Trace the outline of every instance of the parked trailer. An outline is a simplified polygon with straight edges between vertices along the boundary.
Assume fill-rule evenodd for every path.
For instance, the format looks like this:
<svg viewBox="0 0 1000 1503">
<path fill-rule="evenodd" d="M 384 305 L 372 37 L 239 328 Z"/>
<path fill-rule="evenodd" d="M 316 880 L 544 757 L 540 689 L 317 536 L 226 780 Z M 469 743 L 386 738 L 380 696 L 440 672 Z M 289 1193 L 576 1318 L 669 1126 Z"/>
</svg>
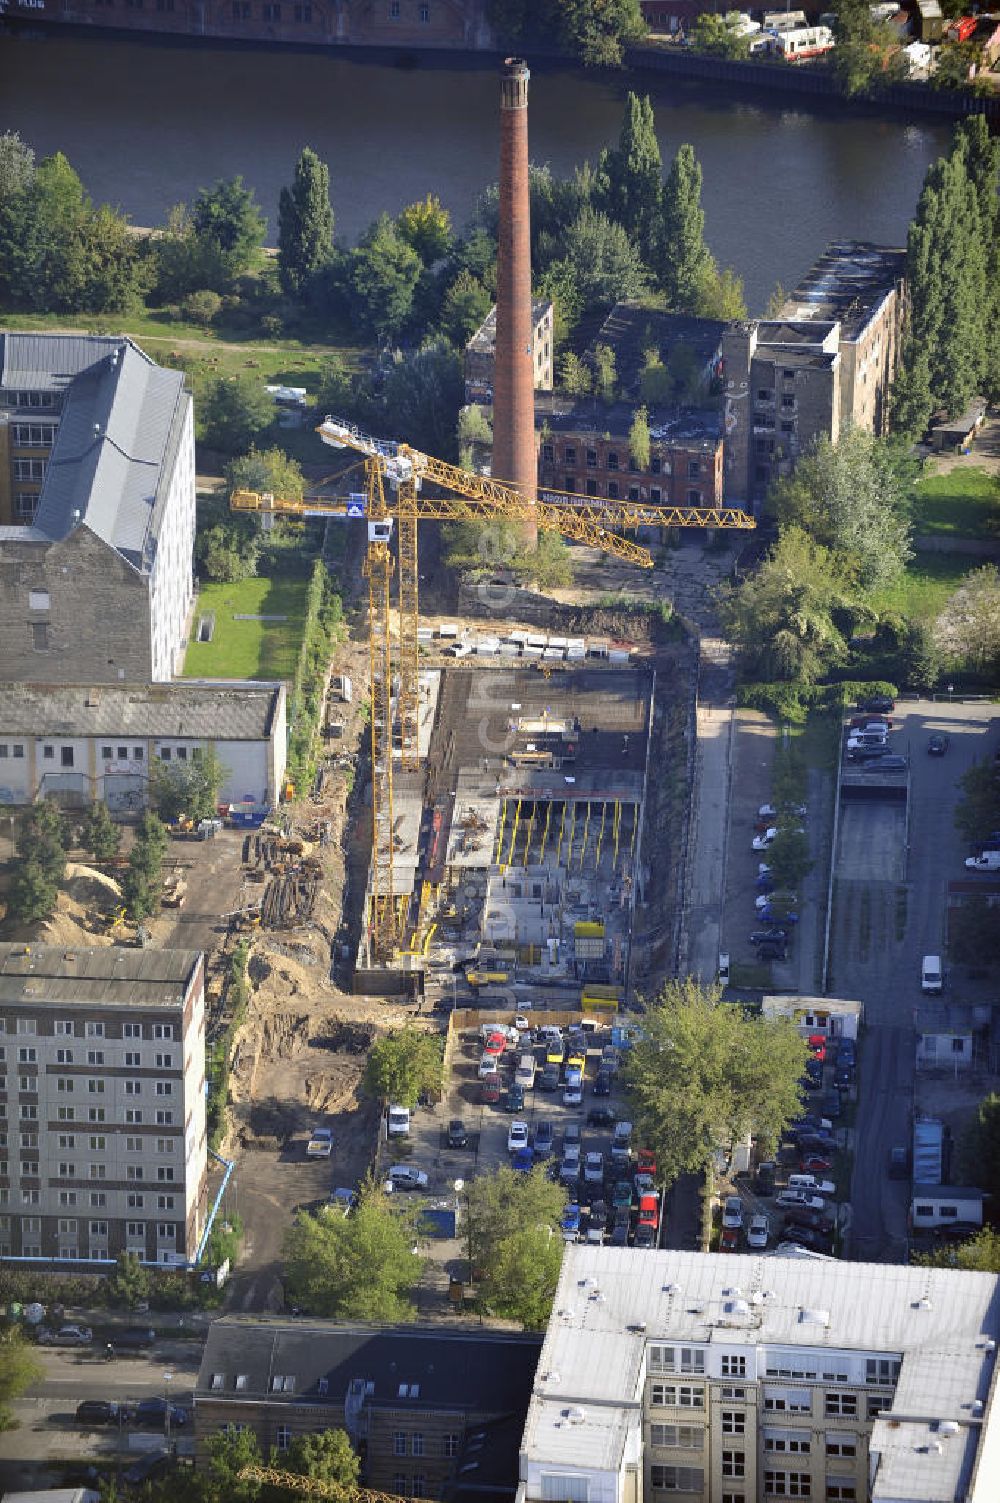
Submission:
<svg viewBox="0 0 1000 1503">
<path fill-rule="evenodd" d="M 826 26 L 796 28 L 771 35 L 767 38 L 766 50 L 772 55 L 778 57 L 787 62 L 795 63 L 826 54 L 834 49 L 834 38 L 831 30 Z"/>
</svg>

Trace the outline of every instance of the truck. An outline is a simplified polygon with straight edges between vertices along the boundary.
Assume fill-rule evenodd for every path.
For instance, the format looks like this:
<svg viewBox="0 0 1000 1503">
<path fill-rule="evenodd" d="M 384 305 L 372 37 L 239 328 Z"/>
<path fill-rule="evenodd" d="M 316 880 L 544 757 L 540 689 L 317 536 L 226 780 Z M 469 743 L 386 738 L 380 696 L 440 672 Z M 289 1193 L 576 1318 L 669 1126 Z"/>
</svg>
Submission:
<svg viewBox="0 0 1000 1503">
<path fill-rule="evenodd" d="M 1000 850 L 985 850 L 978 855 L 966 858 L 965 865 L 967 869 L 982 872 L 993 872 L 1000 871 Z"/>
</svg>

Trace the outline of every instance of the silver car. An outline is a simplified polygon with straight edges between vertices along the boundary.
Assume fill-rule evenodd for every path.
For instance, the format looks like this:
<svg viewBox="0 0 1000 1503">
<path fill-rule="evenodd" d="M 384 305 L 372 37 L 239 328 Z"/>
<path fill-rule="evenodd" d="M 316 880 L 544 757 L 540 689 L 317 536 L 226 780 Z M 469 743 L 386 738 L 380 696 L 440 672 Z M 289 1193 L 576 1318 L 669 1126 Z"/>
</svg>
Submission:
<svg viewBox="0 0 1000 1503">
<path fill-rule="evenodd" d="M 384 1185 L 385 1192 L 417 1190 L 426 1188 L 429 1182 L 427 1173 L 409 1165 L 402 1164 L 390 1166 Z"/>
</svg>

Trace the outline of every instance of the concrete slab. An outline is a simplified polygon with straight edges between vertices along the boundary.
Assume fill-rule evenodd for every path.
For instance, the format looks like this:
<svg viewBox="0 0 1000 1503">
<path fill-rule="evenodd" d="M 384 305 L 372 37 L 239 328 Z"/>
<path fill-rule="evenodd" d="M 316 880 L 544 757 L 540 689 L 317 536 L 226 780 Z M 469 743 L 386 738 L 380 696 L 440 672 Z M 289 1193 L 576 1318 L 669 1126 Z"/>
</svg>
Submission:
<svg viewBox="0 0 1000 1503">
<path fill-rule="evenodd" d="M 906 812 L 903 803 L 872 801 L 862 804 L 846 802 L 842 805 L 836 859 L 836 874 L 838 879 L 895 882 L 904 880 L 906 865 Z"/>
</svg>

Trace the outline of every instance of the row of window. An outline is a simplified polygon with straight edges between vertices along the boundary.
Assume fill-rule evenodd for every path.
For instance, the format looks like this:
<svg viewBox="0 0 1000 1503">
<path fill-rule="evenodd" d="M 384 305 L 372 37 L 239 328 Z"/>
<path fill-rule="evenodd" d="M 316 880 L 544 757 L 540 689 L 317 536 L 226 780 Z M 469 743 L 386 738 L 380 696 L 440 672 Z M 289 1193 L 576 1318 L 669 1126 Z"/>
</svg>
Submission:
<svg viewBox="0 0 1000 1503">
<path fill-rule="evenodd" d="M 421 1432 L 394 1431 L 393 1436 L 393 1455 L 400 1457 L 410 1455 L 414 1457 L 423 1457 L 429 1453 L 425 1448 L 425 1435 Z M 447 1458 L 453 1458 L 458 1455 L 459 1437 L 457 1433 L 447 1433 L 441 1437 L 441 1454 Z"/>
<path fill-rule="evenodd" d="M 25 1217 L 20 1220 L 22 1233 L 35 1236 L 41 1232 L 41 1217 Z M 59 1235 L 77 1234 L 80 1223 L 76 1218 L 59 1218 L 58 1223 L 58 1231 Z M 90 1238 L 108 1236 L 108 1222 L 104 1220 L 92 1220 L 87 1223 Z M 157 1210 L 162 1211 L 173 1211 L 175 1207 L 175 1197 L 160 1196 L 158 1200 Z M 0 1232 L 9 1232 L 11 1228 L 11 1217 L 0 1215 Z"/>
<path fill-rule="evenodd" d="M 68 1076 L 54 1076 L 57 1093 L 74 1094 L 78 1080 L 82 1088 L 85 1084 L 88 1094 L 106 1094 L 106 1077 L 87 1078 Z M 128 1078 L 123 1081 L 125 1096 L 141 1096 L 143 1087 L 153 1083 L 157 1097 L 166 1097 L 173 1095 L 173 1082 L 161 1080 L 154 1081 Z M 30 1075 L 22 1075 L 18 1077 L 18 1088 L 20 1092 L 38 1094 L 38 1073 Z"/>
<path fill-rule="evenodd" d="M 102 1107 L 89 1107 L 87 1118 L 77 1118 L 75 1106 L 59 1105 L 57 1109 L 57 1120 L 61 1123 L 72 1123 L 85 1120 L 92 1124 L 103 1124 L 107 1122 L 106 1109 Z M 25 1122 L 37 1122 L 39 1118 L 39 1109 L 37 1103 L 20 1103 L 18 1109 L 18 1120 Z M 143 1112 L 141 1108 L 127 1108 L 124 1115 L 125 1125 L 143 1125 Z M 168 1109 L 157 1109 L 155 1113 L 155 1125 L 160 1126 L 173 1126 L 173 1111 Z M 0 1101 L 0 1120 L 6 1119 L 7 1111 L 6 1104 Z"/>
<path fill-rule="evenodd" d="M 149 1026 L 152 1031 L 148 1034 L 144 1032 L 144 1024 L 136 1022 L 124 1022 L 122 1037 L 129 1039 L 140 1039 L 151 1036 L 154 1040 L 167 1041 L 174 1039 L 174 1025 L 167 1023 L 155 1023 Z M 39 1036 L 38 1019 L 31 1017 L 17 1018 L 15 1028 L 8 1028 L 6 1020 L 0 1016 L 0 1034 L 13 1032 L 21 1036 Z M 52 1032 L 56 1036 L 81 1037 L 81 1023 L 74 1019 L 55 1019 Z M 89 1020 L 83 1026 L 83 1033 L 88 1038 L 103 1038 L 113 1036 L 106 1033 L 106 1026 L 103 1021 Z"/>
<path fill-rule="evenodd" d="M 47 460 L 39 458 L 22 458 L 14 458 L 13 465 L 13 472 L 15 481 L 41 482 L 44 480 Z"/>
<path fill-rule="evenodd" d="M 147 1152 L 153 1145 L 154 1139 L 135 1136 L 125 1136 L 124 1143 L 126 1152 Z M 180 1140 L 176 1137 L 155 1138 L 155 1152 L 172 1156 Z M 38 1149 L 39 1135 L 35 1130 L 19 1133 L 19 1148 L 24 1149 Z M 57 1145 L 60 1151 L 75 1151 L 78 1142 L 77 1135 L 59 1133 Z M 87 1141 L 90 1152 L 107 1152 L 108 1137 L 103 1135 L 90 1135 Z M 0 1134 L 0 1148 L 6 1149 L 8 1145 L 8 1133 L 3 1130 Z M 83 1147 L 83 1138 L 81 1134 L 79 1146 Z M 116 1144 L 119 1140 L 115 1138 L 111 1141 Z"/>
<path fill-rule="evenodd" d="M 606 497 L 610 500 L 622 500 L 620 483 L 609 479 L 606 484 Z M 695 489 L 689 489 L 687 493 L 686 504 L 694 506 L 702 506 L 702 493 Z M 598 497 L 602 494 L 596 480 L 588 478 L 585 483 L 585 495 Z M 664 500 L 661 487 L 650 487 L 649 500 L 651 505 L 662 505 Z M 567 474 L 564 478 L 564 490 L 573 493 L 577 493 L 576 475 Z M 629 485 L 627 489 L 627 500 L 638 502 L 641 498 L 639 485 Z"/>
<path fill-rule="evenodd" d="M 658 1491 L 703 1493 L 704 1489 L 704 1469 L 699 1467 L 653 1465 L 650 1470 L 652 1487 Z M 805 1472 L 764 1470 L 764 1494 L 779 1498 L 811 1498 L 812 1476 Z M 837 1479 L 826 1479 L 824 1496 L 828 1503 L 855 1503 L 858 1494 L 854 1484 Z M 723 1492 L 723 1503 L 745 1503 L 745 1493 Z"/>
<path fill-rule="evenodd" d="M 650 1404 L 655 1407 L 672 1407 L 705 1411 L 705 1389 L 699 1385 L 652 1382 L 650 1386 Z M 769 1390 L 765 1388 L 763 1408 L 766 1412 L 811 1413 L 813 1404 L 812 1390 L 806 1389 Z M 859 1410 L 859 1396 L 850 1392 L 826 1391 L 823 1396 L 824 1417 L 857 1417 Z M 867 1363 L 868 1374 L 866 1381 L 883 1383 L 896 1380 L 899 1369 L 898 1360 L 869 1359 Z M 722 1433 L 744 1434 L 744 1417 L 741 1411 L 722 1411 Z M 865 1395 L 867 1415 L 870 1419 L 886 1406 L 885 1395 Z M 657 1432 L 668 1432 L 676 1426 L 652 1425 L 653 1444 L 681 1444 L 655 1438 Z M 723 1364 L 745 1363 L 745 1358 L 723 1356 Z M 704 1359 L 704 1352 L 693 1352 L 686 1360 Z M 728 1389 L 724 1396 L 732 1397 L 743 1391 Z"/>
<path fill-rule="evenodd" d="M 773 415 L 755 413 L 753 421 L 755 430 L 759 428 L 773 430 L 776 426 L 775 419 Z M 796 430 L 795 421 L 781 421 L 780 430 L 783 435 L 794 435 Z"/>
<path fill-rule="evenodd" d="M 144 746 L 133 746 L 130 755 L 128 746 L 101 745 L 100 756 L 105 761 L 144 761 Z M 158 749 L 157 755 L 161 761 L 171 761 L 175 755 L 179 761 L 187 761 L 189 750 L 186 746 L 165 746 Z M 0 743 L 0 758 L 24 758 L 24 744 Z M 59 748 L 62 767 L 72 768 L 75 764 L 75 750 L 72 746 Z M 56 747 L 46 743 L 43 747 L 43 760 L 55 760 Z M 201 747 L 192 747 L 190 751 L 191 760 L 199 761 L 203 752 Z"/>
<path fill-rule="evenodd" d="M 775 391 L 771 388 L 760 388 L 757 392 L 757 399 L 762 402 L 770 404 L 774 402 L 775 398 Z M 796 401 L 795 394 L 784 394 L 781 398 L 781 405 L 784 409 L 789 410 L 794 409 Z"/>
<path fill-rule="evenodd" d="M 641 470 L 630 452 L 626 457 L 626 463 L 622 463 L 619 451 L 608 450 L 604 467 L 611 472 L 627 469 L 631 473 L 637 473 Z M 651 473 L 672 474 L 672 462 L 657 455 L 650 455 L 649 469 Z M 577 449 L 575 445 L 563 445 L 561 458 L 565 464 L 577 464 Z M 545 442 L 541 447 L 542 462 L 550 464 L 556 463 L 555 446 Z M 687 477 L 693 479 L 700 478 L 704 467 L 700 461 L 690 459 L 687 464 Z M 588 469 L 600 468 L 599 453 L 596 449 L 585 449 L 585 462 Z"/>
<path fill-rule="evenodd" d="M 34 1046 L 20 1046 L 17 1051 L 18 1063 L 26 1064 L 37 1063 L 38 1049 Z M 86 1064 L 90 1066 L 103 1066 L 106 1061 L 106 1050 L 86 1050 Z M 56 1064 L 72 1065 L 75 1061 L 74 1050 L 60 1046 L 56 1051 Z M 158 1051 L 155 1055 L 155 1067 L 169 1069 L 174 1067 L 172 1054 Z M 137 1051 L 124 1051 L 124 1067 L 141 1068 L 141 1057 Z M 0 1065 L 6 1062 L 6 1047 L 0 1047 Z M 82 1056 L 79 1063 L 83 1063 Z"/>
<path fill-rule="evenodd" d="M 51 448 L 56 433 L 55 425 L 50 423 L 14 423 L 13 428 L 13 442 L 16 447 L 40 447 Z"/>
<path fill-rule="evenodd" d="M 56 406 L 56 398 L 53 392 L 23 391 L 12 391 L 4 394 L 4 400 L 9 404 L 18 408 L 51 409 Z"/>
</svg>

